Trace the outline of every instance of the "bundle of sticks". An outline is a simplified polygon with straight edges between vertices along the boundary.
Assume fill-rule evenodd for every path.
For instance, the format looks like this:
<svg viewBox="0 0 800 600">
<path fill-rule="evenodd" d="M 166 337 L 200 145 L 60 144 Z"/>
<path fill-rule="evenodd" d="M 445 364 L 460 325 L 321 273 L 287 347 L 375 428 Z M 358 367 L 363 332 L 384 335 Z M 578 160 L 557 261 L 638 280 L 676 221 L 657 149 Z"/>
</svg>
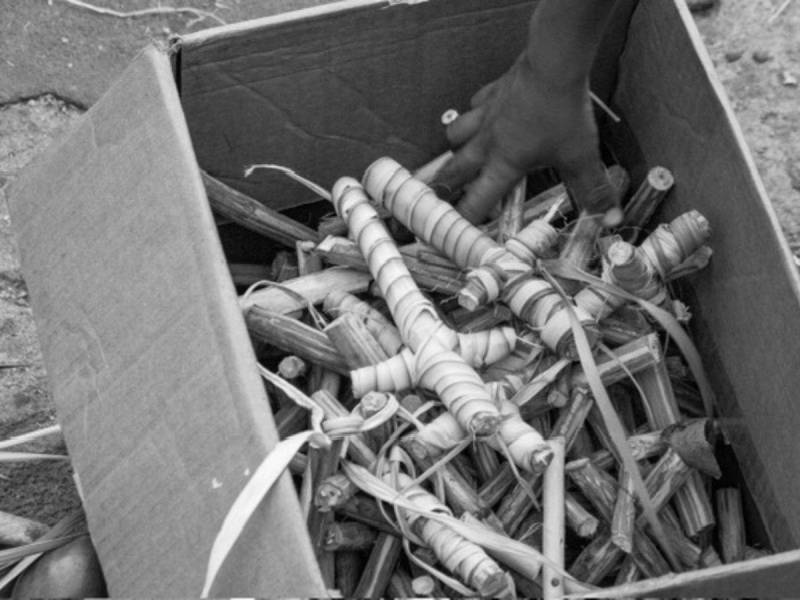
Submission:
<svg viewBox="0 0 800 600">
<path fill-rule="evenodd" d="M 305 392 L 324 419 L 318 426 L 335 440 L 328 448 L 309 447 L 291 462 L 321 572 L 329 588 L 349 597 L 414 596 L 558 597 L 602 586 L 738 560 L 764 551 L 747 546 L 740 491 L 714 457 L 718 429 L 690 365 L 662 328 L 667 316 L 678 328 L 690 318 L 687 307 L 672 296 L 673 280 L 700 270 L 711 258 L 709 221 L 693 210 L 647 233 L 644 228 L 673 183 L 669 170 L 654 167 L 626 204 L 624 223 L 617 229 L 578 236 L 589 217 L 577 214 L 561 183 L 527 196 L 522 182 L 492 221 L 474 227 L 426 185 L 442 158 L 412 174 L 389 157 L 372 163 L 361 181 L 344 177 L 329 192 L 313 188 L 332 202 L 337 214 L 312 227 L 298 223 L 205 175 L 208 196 L 217 216 L 259 232 L 287 248 L 277 252 L 271 266 L 232 265 L 235 282 L 245 286 L 267 275 L 273 282 L 242 294 L 241 304 L 260 359 L 272 376 L 268 387 L 279 433 L 283 438 L 308 428 L 310 415 L 274 378 Z M 624 198 L 630 181 L 624 169 L 614 165 L 609 173 Z M 613 410 L 610 418 L 591 382 L 599 378 Z"/>
</svg>

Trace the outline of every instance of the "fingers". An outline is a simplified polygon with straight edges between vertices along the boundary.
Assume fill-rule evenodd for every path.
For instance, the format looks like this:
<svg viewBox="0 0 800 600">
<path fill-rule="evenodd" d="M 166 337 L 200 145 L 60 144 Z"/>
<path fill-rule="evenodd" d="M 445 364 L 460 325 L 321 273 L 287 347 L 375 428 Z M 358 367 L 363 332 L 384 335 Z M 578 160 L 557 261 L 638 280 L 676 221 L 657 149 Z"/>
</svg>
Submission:
<svg viewBox="0 0 800 600">
<path fill-rule="evenodd" d="M 468 142 L 478 131 L 483 120 L 485 112 L 485 108 L 479 108 L 470 111 L 460 116 L 446 127 L 446 135 L 452 148 L 459 148 Z"/>
<path fill-rule="evenodd" d="M 586 211 L 590 214 L 604 214 L 604 226 L 613 226 L 619 224 L 623 215 L 620 206 L 619 192 L 614 188 L 609 179 L 605 168 L 600 159 L 598 152 L 590 152 L 569 161 L 559 166 L 558 170 L 572 198 L 580 210 Z"/>
<path fill-rule="evenodd" d="M 478 224 L 482 222 L 493 206 L 500 202 L 503 197 L 516 183 L 525 174 L 504 161 L 499 159 L 490 159 L 480 176 L 469 188 L 463 199 L 459 202 L 456 208 L 469 221 L 474 224 Z"/>
<path fill-rule="evenodd" d="M 473 109 L 482 106 L 492 98 L 493 98 L 497 91 L 501 80 L 498 79 L 484 86 L 475 93 L 470 100 L 470 104 Z"/>
<path fill-rule="evenodd" d="M 438 191 L 443 190 L 451 192 L 461 189 L 463 185 L 473 179 L 479 171 L 484 160 L 484 154 L 476 140 L 474 139 L 459 150 L 437 173 L 430 185 Z"/>
</svg>

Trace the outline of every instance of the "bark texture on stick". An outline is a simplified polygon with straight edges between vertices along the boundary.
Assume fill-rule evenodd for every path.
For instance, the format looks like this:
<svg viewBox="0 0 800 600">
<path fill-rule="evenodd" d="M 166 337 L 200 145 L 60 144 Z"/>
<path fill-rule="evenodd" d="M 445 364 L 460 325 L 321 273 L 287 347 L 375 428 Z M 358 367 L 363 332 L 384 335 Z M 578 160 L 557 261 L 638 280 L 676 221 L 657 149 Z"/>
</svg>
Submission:
<svg viewBox="0 0 800 600">
<path fill-rule="evenodd" d="M 259 306 L 253 306 L 245 313 L 245 321 L 250 334 L 258 340 L 274 346 L 341 374 L 349 374 L 349 368 L 327 335 L 293 318 L 282 315 Z"/>
<path fill-rule="evenodd" d="M 376 600 L 382 597 L 388 585 L 402 552 L 402 541 L 394 535 L 380 533 L 377 538 L 366 564 L 361 578 L 353 594 L 353 598 L 367 598 Z"/>
<path fill-rule="evenodd" d="M 347 314 L 352 314 L 360 319 L 378 342 L 388 357 L 397 354 L 403 346 L 403 341 L 398 330 L 382 313 L 354 295 L 346 292 L 334 290 L 327 295 L 323 303 L 323 309 L 334 318 Z"/>
<path fill-rule="evenodd" d="M 246 296 L 241 296 L 240 303 L 243 311 L 255 305 L 259 305 L 272 312 L 283 314 L 293 314 L 305 310 L 309 303 L 315 305 L 321 303 L 327 294 L 334 290 L 346 291 L 354 294 L 367 292 L 372 277 L 368 273 L 341 267 L 336 267 L 292 279 L 281 283 L 281 287 L 272 286 L 257 290 Z"/>
<path fill-rule="evenodd" d="M 741 494 L 737 488 L 728 487 L 716 490 L 716 498 L 720 547 L 722 559 L 725 563 L 737 562 L 744 559 L 746 547 L 745 536 L 745 526 L 742 505 Z"/>
<path fill-rule="evenodd" d="M 625 236 L 628 241 L 633 241 L 638 237 L 640 232 L 650 219 L 666 195 L 674 185 L 674 179 L 672 173 L 666 168 L 659 165 L 650 169 L 639 187 L 624 208 L 624 215 L 623 226 L 627 231 Z"/>
<path fill-rule="evenodd" d="M 287 216 L 266 206 L 254 199 L 230 187 L 201 170 L 201 174 L 209 202 L 213 211 L 244 227 L 291 248 L 295 248 L 296 242 L 301 240 L 315 242 L 319 239 L 317 232 Z"/>
<path fill-rule="evenodd" d="M 347 313 L 338 317 L 323 330 L 338 350 L 350 369 L 355 369 L 379 363 L 389 358 L 386 353 L 364 323 L 357 316 Z"/>
</svg>

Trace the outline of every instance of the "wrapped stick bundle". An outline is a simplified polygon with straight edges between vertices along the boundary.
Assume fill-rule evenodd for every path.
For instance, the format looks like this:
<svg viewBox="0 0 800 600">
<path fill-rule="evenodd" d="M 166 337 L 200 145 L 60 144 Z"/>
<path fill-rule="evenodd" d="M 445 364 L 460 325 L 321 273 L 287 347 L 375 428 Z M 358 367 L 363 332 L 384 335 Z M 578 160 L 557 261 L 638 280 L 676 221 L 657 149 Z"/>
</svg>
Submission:
<svg viewBox="0 0 800 600">
<path fill-rule="evenodd" d="M 640 237 L 638 246 L 612 234 L 579 250 L 564 244 L 572 204 L 561 185 L 532 196 L 544 200 L 539 208 L 515 195 L 498 221 L 476 228 L 391 158 L 373 162 L 361 180 L 341 178 L 329 196 L 351 237 L 301 245 L 304 255 L 317 253 L 323 270 L 286 283 L 309 282 L 307 302 L 282 300 L 286 308 L 273 310 L 251 297 L 242 302 L 254 334 L 291 356 L 282 362 L 285 378 L 308 386 L 321 368 L 344 375 L 338 394 L 310 390 L 324 413 L 322 431 L 336 431 L 377 419 L 366 432 L 353 427 L 339 453 L 392 488 L 394 496 L 421 506 L 419 514 L 350 479 L 345 465 L 315 482 L 311 500 L 323 526 L 315 531 L 337 572 L 330 579 L 348 591 L 374 598 L 386 592 L 405 595 L 422 591 L 457 596 L 471 591 L 487 597 L 510 594 L 509 585 L 555 598 L 579 589 L 581 583 L 609 585 L 742 558 L 758 542 L 747 539 L 736 497 L 728 490 L 717 493 L 720 527 L 716 532 L 706 477 L 724 475 L 713 458 L 712 423 L 687 422 L 671 389 L 671 380 L 679 381 L 684 396 L 697 391 L 686 363 L 666 341 L 662 323 L 635 302 L 636 297 L 673 312 L 672 282 L 678 275 L 696 270 L 708 258 L 709 222 L 692 210 Z M 519 560 L 483 548 L 479 531 L 545 553 L 536 571 L 526 571 Z M 574 297 L 566 296 L 537 269 L 552 269 L 559 281 L 572 275 L 554 256 L 578 256 L 599 279 L 573 278 Z M 375 280 L 368 295 L 362 279 L 327 278 L 332 284 L 322 292 L 313 282 L 344 257 Z M 624 440 L 615 439 L 589 382 L 598 377 L 624 420 Z M 281 397 L 280 433 L 287 436 L 310 421 L 302 408 L 288 406 Z M 647 520 L 628 465 L 636 464 L 660 528 Z M 415 243 L 400 245 L 383 222 L 391 215 L 419 238 Z M 426 516 L 428 511 L 456 516 L 473 531 L 473 538 Z M 594 362 L 576 364 L 576 326 L 583 328 Z M 420 282 L 448 271 L 450 284 L 436 289 Z M 296 474 L 315 457 L 311 452 L 294 467 Z M 643 190 L 637 196 L 649 202 L 659 195 Z M 708 544 L 716 533 L 723 557 Z"/>
</svg>

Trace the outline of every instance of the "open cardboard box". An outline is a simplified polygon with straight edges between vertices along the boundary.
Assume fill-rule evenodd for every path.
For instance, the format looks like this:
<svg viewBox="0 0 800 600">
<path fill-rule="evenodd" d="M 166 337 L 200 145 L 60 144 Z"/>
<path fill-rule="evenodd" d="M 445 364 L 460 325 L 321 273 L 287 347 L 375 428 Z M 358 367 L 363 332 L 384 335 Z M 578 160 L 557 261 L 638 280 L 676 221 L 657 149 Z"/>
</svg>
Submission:
<svg viewBox="0 0 800 600">
<path fill-rule="evenodd" d="M 225 258 L 243 251 L 234 239 L 220 242 L 197 165 L 273 207 L 288 209 L 311 200 L 298 186 L 266 172 L 244 181 L 244 166 L 262 161 L 284 164 L 329 187 L 340 174 L 357 176 L 376 158 L 385 154 L 416 167 L 446 147 L 437 116 L 447 107 L 464 107 L 473 91 L 505 71 L 523 46 L 533 2 L 514 0 L 433 0 L 426 2 L 349 1 L 188 35 L 169 53 L 146 49 L 60 145 L 55 145 L 25 172 L 11 192 L 11 207 L 52 389 L 72 459 L 81 483 L 90 528 L 112 595 L 194 595 L 200 592 L 212 540 L 238 491 L 276 441 L 276 432 Z M 661 216 L 665 220 L 694 207 L 712 222 L 715 254 L 710 268 L 691 283 L 693 328 L 717 392 L 719 413 L 753 499 L 748 509 L 763 541 L 780 553 L 769 558 L 639 583 L 608 596 L 790 596 L 800 591 L 800 442 L 796 390 L 800 389 L 800 282 L 739 130 L 686 8 L 674 0 L 622 0 L 596 65 L 593 88 L 622 114 L 626 125 L 607 128 L 614 152 L 638 183 L 647 167 L 659 164 L 671 168 L 678 182 Z M 326 592 L 313 556 L 290 478 L 284 476 L 250 523 L 216 580 L 215 595 L 324 596 Z"/>
</svg>

